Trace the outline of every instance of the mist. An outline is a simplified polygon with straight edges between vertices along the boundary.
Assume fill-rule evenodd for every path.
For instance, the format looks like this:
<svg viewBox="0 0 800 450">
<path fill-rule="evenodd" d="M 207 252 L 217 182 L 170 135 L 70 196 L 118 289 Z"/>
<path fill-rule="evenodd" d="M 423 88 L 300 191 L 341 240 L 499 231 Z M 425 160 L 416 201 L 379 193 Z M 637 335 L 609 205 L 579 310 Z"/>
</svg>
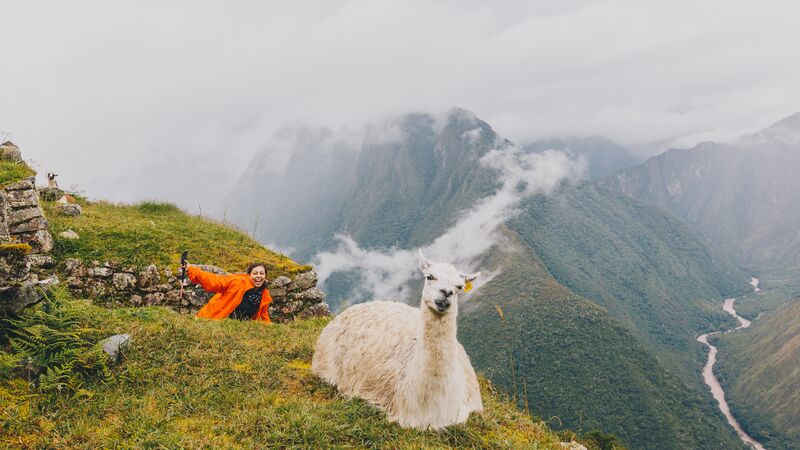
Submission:
<svg viewBox="0 0 800 450">
<path fill-rule="evenodd" d="M 686 146 L 703 139 L 719 139 L 755 131 L 800 109 L 800 60 L 790 56 L 800 38 L 798 2 L 656 1 L 476 2 L 307 1 L 290 3 L 142 2 L 127 4 L 100 2 L 0 2 L 0 41 L 4 43 L 0 76 L 0 131 L 6 132 L 38 170 L 57 172 L 62 186 L 73 186 L 91 198 L 130 201 L 151 199 L 172 200 L 191 212 L 215 210 L 255 154 L 283 127 L 323 124 L 337 130 L 412 111 L 442 111 L 456 105 L 475 111 L 501 134 L 518 143 L 564 135 L 604 135 L 624 145 L 655 151 L 676 142 Z"/>
<path fill-rule="evenodd" d="M 585 176 L 587 169 L 586 160 L 581 157 L 572 157 L 567 152 L 548 150 L 541 153 L 526 153 L 511 144 L 490 151 L 480 159 L 481 164 L 496 171 L 502 183 L 501 187 L 492 195 L 481 200 L 472 208 L 459 214 L 454 224 L 443 234 L 421 249 L 363 249 L 350 236 L 341 234 L 337 236 L 339 244 L 335 250 L 317 254 L 313 260 L 322 285 L 333 273 L 355 271 L 360 281 L 343 306 L 371 299 L 410 301 L 410 282 L 419 276 L 417 250 L 422 250 L 427 257 L 435 261 L 451 263 L 463 272 L 473 272 L 481 269 L 474 265 L 477 258 L 499 242 L 498 226 L 513 216 L 520 201 L 529 196 L 538 193 L 548 194 L 562 184 L 576 182 Z M 493 275 L 484 271 L 476 281 L 473 293 L 479 291 L 480 287 L 490 281 Z"/>
</svg>

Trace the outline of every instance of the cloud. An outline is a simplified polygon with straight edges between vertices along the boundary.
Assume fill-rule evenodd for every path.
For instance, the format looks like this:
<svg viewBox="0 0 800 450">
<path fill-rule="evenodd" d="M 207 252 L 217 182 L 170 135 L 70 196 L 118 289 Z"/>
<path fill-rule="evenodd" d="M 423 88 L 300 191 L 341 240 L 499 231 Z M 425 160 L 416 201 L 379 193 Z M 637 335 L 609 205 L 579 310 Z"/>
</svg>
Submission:
<svg viewBox="0 0 800 450">
<path fill-rule="evenodd" d="M 527 154 L 512 145 L 490 151 L 482 157 L 481 163 L 497 172 L 503 183 L 497 192 L 483 199 L 472 208 L 461 213 L 453 226 L 421 250 L 432 260 L 452 263 L 462 271 L 473 271 L 479 269 L 474 266 L 476 258 L 498 242 L 497 227 L 513 215 L 520 200 L 535 193 L 549 193 L 563 182 L 576 181 L 585 175 L 588 163 L 582 158 L 573 158 L 564 152 L 552 150 Z M 339 245 L 335 251 L 320 253 L 313 258 L 321 284 L 336 272 L 355 271 L 361 279 L 356 291 L 350 295 L 351 302 L 373 299 L 409 300 L 409 282 L 418 276 L 416 249 L 363 249 L 348 235 L 338 235 Z M 490 273 L 477 280 L 476 290 L 491 279 Z"/>
<path fill-rule="evenodd" d="M 357 127 L 379 117 L 415 111 L 441 111 L 457 105 L 473 110 L 505 136 L 519 143 L 555 136 L 601 134 L 628 145 L 688 136 L 726 135 L 733 130 L 754 131 L 800 109 L 800 60 L 793 57 L 800 32 L 795 20 L 800 14 L 800 3 L 786 0 L 772 2 L 667 0 L 646 2 L 619 0 L 544 2 L 411 1 L 399 2 L 355 0 L 226 3 L 199 1 L 113 3 L 100 1 L 35 3 L 0 0 L 0 41 L 4 42 L 0 75 L 0 130 L 10 132 L 26 157 L 41 162 L 43 171 L 57 171 L 65 184 L 79 184 L 90 197 L 129 201 L 146 198 L 173 200 L 196 210 L 196 204 L 220 202 L 252 157 L 279 129 L 291 124 L 322 123 L 332 128 Z"/>
</svg>

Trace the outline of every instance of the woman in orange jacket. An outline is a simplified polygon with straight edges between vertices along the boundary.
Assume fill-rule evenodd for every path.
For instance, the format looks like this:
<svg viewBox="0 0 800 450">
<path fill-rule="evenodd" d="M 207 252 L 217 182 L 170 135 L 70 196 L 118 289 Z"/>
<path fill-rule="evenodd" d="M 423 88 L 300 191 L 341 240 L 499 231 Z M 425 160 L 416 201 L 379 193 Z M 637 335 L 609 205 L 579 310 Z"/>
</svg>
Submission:
<svg viewBox="0 0 800 450">
<path fill-rule="evenodd" d="M 246 273 L 223 276 L 204 271 L 197 267 L 187 263 L 187 276 L 193 283 L 201 285 L 208 292 L 216 293 L 209 301 L 197 314 L 197 317 L 212 319 L 219 319 L 230 318 L 242 320 L 257 320 L 270 323 L 268 308 L 272 300 L 266 285 L 266 267 L 264 263 L 253 263 L 248 266 Z"/>
</svg>

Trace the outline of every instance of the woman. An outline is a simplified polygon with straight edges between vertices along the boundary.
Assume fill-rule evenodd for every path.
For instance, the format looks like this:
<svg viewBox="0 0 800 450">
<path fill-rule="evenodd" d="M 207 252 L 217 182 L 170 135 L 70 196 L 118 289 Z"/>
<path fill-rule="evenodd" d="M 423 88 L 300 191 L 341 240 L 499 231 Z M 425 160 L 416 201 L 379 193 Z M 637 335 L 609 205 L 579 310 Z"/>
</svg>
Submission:
<svg viewBox="0 0 800 450">
<path fill-rule="evenodd" d="M 258 320 L 267 323 L 271 323 L 268 312 L 268 307 L 272 300 L 269 292 L 266 288 L 266 267 L 264 263 L 256 262 L 250 264 L 247 268 L 246 274 L 236 274 L 224 276 L 204 271 L 197 267 L 187 263 L 187 276 L 193 283 L 201 285 L 205 291 L 216 293 L 202 309 L 197 313 L 197 317 L 212 319 L 231 318 L 241 320 Z"/>
</svg>

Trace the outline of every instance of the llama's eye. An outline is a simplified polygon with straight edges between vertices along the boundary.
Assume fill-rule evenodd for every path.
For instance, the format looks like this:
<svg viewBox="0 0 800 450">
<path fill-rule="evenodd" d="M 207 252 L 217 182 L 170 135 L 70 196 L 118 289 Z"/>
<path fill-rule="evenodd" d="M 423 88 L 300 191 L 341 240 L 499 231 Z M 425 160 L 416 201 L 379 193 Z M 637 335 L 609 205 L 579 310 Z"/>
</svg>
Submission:
<svg viewBox="0 0 800 450">
<path fill-rule="evenodd" d="M 426 279 L 431 281 L 436 280 L 436 277 L 430 274 L 427 274 L 426 277 Z"/>
<path fill-rule="evenodd" d="M 456 289 L 460 291 L 463 290 L 463 285 L 458 285 L 457 284 Z"/>
</svg>

